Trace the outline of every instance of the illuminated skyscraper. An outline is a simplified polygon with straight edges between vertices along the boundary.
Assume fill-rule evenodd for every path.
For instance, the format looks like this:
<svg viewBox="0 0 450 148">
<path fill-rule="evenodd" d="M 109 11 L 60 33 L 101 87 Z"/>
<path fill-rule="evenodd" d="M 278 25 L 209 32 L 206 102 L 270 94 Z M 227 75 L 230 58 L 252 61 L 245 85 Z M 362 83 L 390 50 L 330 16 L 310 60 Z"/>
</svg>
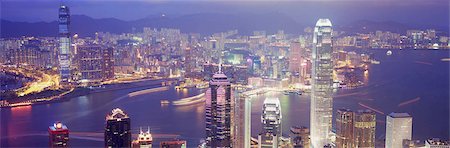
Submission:
<svg viewBox="0 0 450 148">
<path fill-rule="evenodd" d="M 354 137 L 355 147 L 374 148 L 375 146 L 375 139 L 376 119 L 376 115 L 373 111 L 367 110 L 360 110 L 355 114 L 354 119 Z"/>
<path fill-rule="evenodd" d="M 235 147 L 246 148 L 250 148 L 251 144 L 250 142 L 251 138 L 251 103 L 250 98 L 244 94 L 240 92 L 236 92 L 236 97 L 234 97 L 235 101 L 235 112 L 234 121 L 235 125 L 234 130 L 234 136 L 232 136 L 233 140 L 233 146 Z"/>
<path fill-rule="evenodd" d="M 332 73 L 333 67 L 331 59 L 332 53 L 332 25 L 329 19 L 319 19 L 316 24 L 314 31 L 313 41 L 312 60 L 312 79 L 311 100 L 310 117 L 311 139 L 311 143 L 314 148 L 322 147 L 328 143 L 329 143 L 330 136 L 329 135 L 332 128 L 332 113 L 333 109 L 332 90 Z"/>
<path fill-rule="evenodd" d="M 131 136 L 130 127 L 131 127 L 130 123 L 130 119 L 127 114 L 124 113 L 121 109 L 117 108 L 113 109 L 111 113 L 106 116 L 106 124 L 104 136 L 105 140 L 105 147 L 130 147 L 131 145 Z"/>
<path fill-rule="evenodd" d="M 289 57 L 289 71 L 293 73 L 297 73 L 300 72 L 301 58 L 301 49 L 300 42 L 296 42 L 291 42 L 290 46 Z"/>
<path fill-rule="evenodd" d="M 231 147 L 231 141 L 232 113 L 232 109 L 233 103 L 231 97 L 231 84 L 226 75 L 221 72 L 219 67 L 219 73 L 214 74 L 209 84 L 209 88 L 206 92 L 206 107 L 205 112 L 206 116 L 206 143 L 207 147 Z"/>
<path fill-rule="evenodd" d="M 263 108 L 263 112 L 261 116 L 261 121 L 263 125 L 263 131 L 258 137 L 259 144 L 258 148 L 274 148 L 278 147 L 278 143 L 280 139 L 282 132 L 281 134 L 282 129 L 281 122 L 282 116 L 280 103 L 278 98 L 266 98 L 264 101 Z"/>
<path fill-rule="evenodd" d="M 354 114 L 351 110 L 345 109 L 340 109 L 337 111 L 336 124 L 336 144 L 337 148 L 350 148 L 354 147 L 353 144 L 353 131 L 354 119 L 353 121 Z"/>
<path fill-rule="evenodd" d="M 53 125 L 54 126 L 49 126 L 48 132 L 49 134 L 49 147 L 68 147 L 69 135 L 69 131 L 67 127 L 60 122 L 58 122 Z"/>
<path fill-rule="evenodd" d="M 142 131 L 142 129 L 140 129 L 140 132 L 137 139 L 132 142 L 132 147 L 135 148 L 152 148 L 152 144 L 153 140 L 152 135 L 150 132 L 150 129 L 149 129 L 145 132 Z"/>
<path fill-rule="evenodd" d="M 385 147 L 388 148 L 399 148 L 403 146 L 403 141 L 406 140 L 411 140 L 412 136 L 412 117 L 407 113 L 392 113 L 387 116 L 386 123 L 386 140 Z"/>
<path fill-rule="evenodd" d="M 70 34 L 69 30 L 70 20 L 70 12 L 68 7 L 64 5 L 61 5 L 59 9 L 59 67 L 61 82 L 70 82 L 71 76 L 70 67 L 71 63 L 70 44 L 71 46 L 70 39 Z"/>
</svg>

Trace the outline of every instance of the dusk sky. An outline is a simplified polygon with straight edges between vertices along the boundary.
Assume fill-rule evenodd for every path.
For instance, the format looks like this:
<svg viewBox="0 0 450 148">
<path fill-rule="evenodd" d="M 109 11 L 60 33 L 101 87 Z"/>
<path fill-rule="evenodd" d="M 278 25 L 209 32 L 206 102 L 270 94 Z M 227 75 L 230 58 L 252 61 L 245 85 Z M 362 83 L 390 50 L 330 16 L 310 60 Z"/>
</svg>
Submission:
<svg viewBox="0 0 450 148">
<path fill-rule="evenodd" d="M 359 20 L 388 21 L 393 21 L 413 25 L 442 26 L 448 26 L 449 20 L 449 0 L 316 0 L 284 1 L 280 2 L 251 0 L 239 1 L 235 0 L 231 1 L 224 1 L 220 0 L 208 1 L 199 0 L 189 1 L 176 1 L 164 0 L 152 1 L 136 0 L 132 1 L 116 0 L 67 0 L 63 2 L 68 5 L 71 9 L 72 14 L 80 14 L 89 16 L 95 18 L 115 18 L 123 20 L 134 20 L 157 15 L 165 14 L 169 17 L 175 17 L 185 15 L 201 13 L 251 14 L 278 13 L 284 14 L 299 22 L 315 20 L 321 17 L 331 18 L 335 23 L 344 24 Z M 57 17 L 57 9 L 61 2 L 58 0 L 1 0 L 1 18 L 6 20 L 35 22 L 38 21 L 54 21 Z"/>
</svg>

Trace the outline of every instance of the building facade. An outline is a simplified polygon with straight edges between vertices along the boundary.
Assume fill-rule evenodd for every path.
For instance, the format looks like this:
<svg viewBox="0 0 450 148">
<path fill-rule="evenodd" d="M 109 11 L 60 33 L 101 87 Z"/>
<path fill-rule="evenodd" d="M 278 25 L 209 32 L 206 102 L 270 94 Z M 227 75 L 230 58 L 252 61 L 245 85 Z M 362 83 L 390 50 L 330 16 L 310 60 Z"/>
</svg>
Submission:
<svg viewBox="0 0 450 148">
<path fill-rule="evenodd" d="M 232 111 L 233 103 L 231 96 L 231 84 L 226 75 L 224 75 L 220 69 L 218 73 L 214 74 L 209 84 L 209 88 L 206 92 L 206 106 L 205 110 L 206 132 L 206 147 L 232 147 L 231 143 L 232 143 L 231 131 L 233 114 Z"/>
<path fill-rule="evenodd" d="M 354 112 L 348 109 L 340 109 L 337 111 L 336 124 L 336 144 L 337 148 L 353 148 L 354 140 L 354 116 Z"/>
<path fill-rule="evenodd" d="M 354 137 L 355 147 L 373 148 L 375 147 L 375 143 L 376 119 L 376 115 L 373 111 L 369 110 L 360 110 L 355 113 L 354 120 Z"/>
<path fill-rule="evenodd" d="M 69 147 L 68 143 L 69 141 L 69 131 L 66 125 L 64 125 L 60 122 L 56 122 L 53 126 L 49 126 L 48 130 L 49 136 L 49 147 Z"/>
<path fill-rule="evenodd" d="M 132 142 L 132 148 L 152 148 L 153 138 L 151 132 L 150 134 L 150 129 L 149 129 L 145 132 L 142 131 L 142 129 L 140 129 L 140 132 L 137 138 L 137 139 Z"/>
<path fill-rule="evenodd" d="M 392 113 L 387 116 L 386 123 L 386 140 L 385 147 L 388 148 L 398 148 L 403 146 L 403 141 L 406 140 L 411 140 L 412 136 L 412 117 L 407 113 Z"/>
<path fill-rule="evenodd" d="M 71 76 L 70 66 L 71 64 L 71 58 L 70 45 L 71 47 L 70 36 L 69 26 L 70 24 L 70 12 L 68 7 L 64 5 L 61 5 L 59 9 L 59 61 L 59 67 L 61 82 L 70 82 Z"/>
<path fill-rule="evenodd" d="M 332 128 L 332 113 L 333 109 L 332 88 L 333 81 L 332 76 L 333 67 L 331 58 L 332 52 L 332 25 L 329 19 L 319 19 L 316 24 L 314 31 L 313 41 L 312 60 L 312 76 L 311 80 L 312 84 L 311 95 L 310 122 L 311 132 L 311 143 L 314 148 L 322 147 L 328 143 L 330 138 L 330 132 Z"/>
<path fill-rule="evenodd" d="M 130 123 L 130 119 L 127 114 L 122 111 L 121 109 L 117 108 L 113 109 L 111 113 L 106 116 L 106 124 L 104 136 L 105 140 L 105 147 L 131 147 L 131 133 L 130 131 L 131 127 Z"/>
<path fill-rule="evenodd" d="M 282 135 L 282 131 L 281 120 L 282 119 L 281 108 L 280 103 L 278 98 L 266 98 L 264 101 L 262 110 L 263 112 L 261 116 L 261 121 L 263 125 L 263 131 L 258 137 L 258 143 L 260 148 L 274 148 L 278 147 L 280 139 Z"/>
</svg>

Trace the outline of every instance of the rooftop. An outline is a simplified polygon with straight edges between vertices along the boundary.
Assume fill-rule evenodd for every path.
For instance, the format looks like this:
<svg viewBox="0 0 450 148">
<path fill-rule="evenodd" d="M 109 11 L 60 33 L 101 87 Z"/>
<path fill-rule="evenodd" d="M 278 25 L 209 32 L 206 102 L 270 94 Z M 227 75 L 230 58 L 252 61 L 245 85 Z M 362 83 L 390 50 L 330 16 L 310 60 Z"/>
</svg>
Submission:
<svg viewBox="0 0 450 148">
<path fill-rule="evenodd" d="M 321 18 L 323 19 L 319 19 L 316 24 L 316 26 L 321 27 L 332 27 L 332 24 L 330 20 L 329 19 L 325 19 Z"/>
<path fill-rule="evenodd" d="M 113 109 L 111 113 L 106 116 L 106 120 L 114 120 L 118 119 L 129 118 L 127 114 L 123 112 L 120 108 L 115 108 L 117 109 Z"/>
<path fill-rule="evenodd" d="M 393 118 L 401 118 L 412 117 L 407 113 L 390 113 L 389 116 Z"/>
</svg>

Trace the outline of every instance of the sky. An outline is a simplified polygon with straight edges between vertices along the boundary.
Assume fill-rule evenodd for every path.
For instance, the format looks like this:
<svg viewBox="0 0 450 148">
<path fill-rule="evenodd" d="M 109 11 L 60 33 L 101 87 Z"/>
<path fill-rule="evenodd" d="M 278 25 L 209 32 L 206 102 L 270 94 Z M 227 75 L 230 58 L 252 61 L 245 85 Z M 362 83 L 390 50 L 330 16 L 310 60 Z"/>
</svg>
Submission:
<svg viewBox="0 0 450 148">
<path fill-rule="evenodd" d="M 175 17 L 192 14 L 204 13 L 245 14 L 283 13 L 297 21 L 307 21 L 324 17 L 330 18 L 335 22 L 342 24 L 349 22 L 360 20 L 383 21 L 393 21 L 408 24 L 413 24 L 435 26 L 449 26 L 449 0 L 291 0 L 274 1 L 270 0 L 201 0 L 127 0 L 64 0 L 63 3 L 69 6 L 72 14 L 85 15 L 95 18 L 115 18 L 128 21 L 164 14 L 169 17 Z M 0 17 L 7 20 L 32 22 L 45 21 L 53 21 L 57 19 L 57 13 L 58 7 L 62 2 L 59 0 L 0 0 L 1 13 Z"/>
</svg>

